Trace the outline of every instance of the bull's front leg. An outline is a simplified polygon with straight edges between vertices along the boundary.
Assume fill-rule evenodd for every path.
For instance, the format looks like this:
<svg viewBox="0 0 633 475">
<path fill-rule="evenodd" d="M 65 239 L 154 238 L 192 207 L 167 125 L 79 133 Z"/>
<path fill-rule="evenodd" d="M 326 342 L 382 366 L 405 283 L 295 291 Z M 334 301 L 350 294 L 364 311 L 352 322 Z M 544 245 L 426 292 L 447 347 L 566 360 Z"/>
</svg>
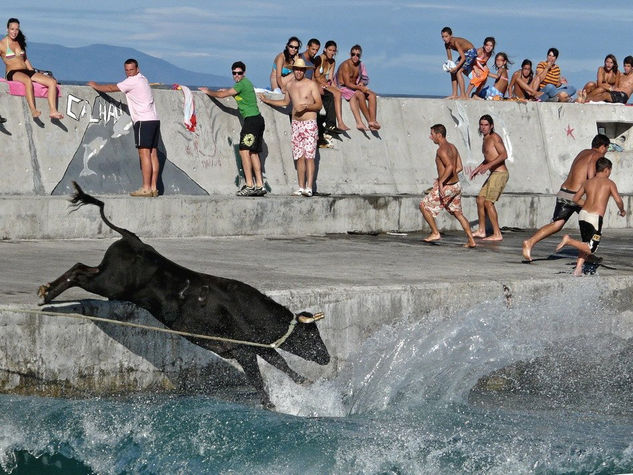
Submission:
<svg viewBox="0 0 633 475">
<path fill-rule="evenodd" d="M 298 384 L 302 384 L 310 382 L 309 380 L 296 372 L 291 368 L 283 358 L 276 350 L 272 349 L 257 349 L 258 353 L 262 358 L 275 367 L 290 376 L 294 382 Z"/>
<path fill-rule="evenodd" d="M 77 263 L 62 275 L 52 282 L 44 284 L 40 286 L 37 293 L 40 298 L 39 306 L 50 302 L 57 296 L 69 288 L 76 286 L 82 286 L 82 281 L 99 273 L 99 267 L 90 267 L 81 263 Z"/>
<path fill-rule="evenodd" d="M 243 369 L 246 376 L 251 385 L 255 388 L 260 396 L 261 401 L 264 408 L 271 410 L 275 409 L 275 405 L 271 401 L 268 394 L 265 389 L 264 384 L 257 361 L 256 354 L 249 350 L 235 350 L 233 355 Z"/>
</svg>

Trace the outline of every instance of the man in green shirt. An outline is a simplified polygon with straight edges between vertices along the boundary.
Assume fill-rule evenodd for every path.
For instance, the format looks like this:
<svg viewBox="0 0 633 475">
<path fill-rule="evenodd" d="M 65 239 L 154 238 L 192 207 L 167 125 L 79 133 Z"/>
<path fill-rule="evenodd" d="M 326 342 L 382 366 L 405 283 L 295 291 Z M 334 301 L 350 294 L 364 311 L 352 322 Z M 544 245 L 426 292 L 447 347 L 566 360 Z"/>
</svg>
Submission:
<svg viewBox="0 0 633 475">
<path fill-rule="evenodd" d="M 232 88 L 212 91 L 205 87 L 201 87 L 198 89 L 211 97 L 220 98 L 234 96 L 240 113 L 244 120 L 240 136 L 239 151 L 245 176 L 246 184 L 237 192 L 237 196 L 262 196 L 267 194 L 263 184 L 259 154 L 261 152 L 265 122 L 259 111 L 253 85 L 249 79 L 244 76 L 246 69 L 244 62 L 238 61 L 232 64 L 232 73 L 235 84 Z"/>
</svg>

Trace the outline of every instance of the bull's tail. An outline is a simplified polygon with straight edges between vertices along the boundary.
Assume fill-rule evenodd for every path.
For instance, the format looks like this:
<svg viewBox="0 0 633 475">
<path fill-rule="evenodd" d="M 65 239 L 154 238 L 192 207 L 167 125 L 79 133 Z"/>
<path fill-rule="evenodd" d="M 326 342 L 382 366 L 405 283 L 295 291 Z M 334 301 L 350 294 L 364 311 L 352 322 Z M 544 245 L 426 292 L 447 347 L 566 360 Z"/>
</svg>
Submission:
<svg viewBox="0 0 633 475">
<path fill-rule="evenodd" d="M 99 207 L 101 217 L 105 224 L 112 229 L 120 234 L 125 238 L 129 238 L 134 240 L 141 241 L 134 233 L 123 228 L 118 227 L 109 221 L 104 212 L 104 203 L 100 200 L 84 192 L 78 184 L 74 180 L 72 183 L 76 191 L 71 197 L 70 200 L 72 209 L 71 212 L 76 210 L 85 205 L 91 204 Z"/>
</svg>

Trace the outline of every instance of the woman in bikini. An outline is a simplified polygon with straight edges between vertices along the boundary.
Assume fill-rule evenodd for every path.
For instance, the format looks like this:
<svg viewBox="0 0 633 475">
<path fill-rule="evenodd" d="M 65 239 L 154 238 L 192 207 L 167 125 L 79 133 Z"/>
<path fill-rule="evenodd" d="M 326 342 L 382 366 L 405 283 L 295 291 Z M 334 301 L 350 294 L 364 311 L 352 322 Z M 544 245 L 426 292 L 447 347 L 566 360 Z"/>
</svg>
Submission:
<svg viewBox="0 0 633 475">
<path fill-rule="evenodd" d="M 471 79 L 465 95 L 470 98 L 474 88 L 475 90 L 474 97 L 479 95 L 486 82 L 489 72 L 489 68 L 486 66 L 488 61 L 494 52 L 496 41 L 494 37 L 486 37 L 484 40 L 483 46 L 477 50 L 477 56 L 471 72 L 468 76 Z"/>
<path fill-rule="evenodd" d="M 23 83 L 25 87 L 25 95 L 33 118 L 38 118 L 42 112 L 36 109 L 32 82 L 36 82 L 47 87 L 49 91 L 47 95 L 51 119 L 62 119 L 63 115 L 57 110 L 56 99 L 57 101 L 57 81 L 53 78 L 42 73 L 36 72 L 27 57 L 26 50 L 26 39 L 20 29 L 20 24 L 17 18 L 10 18 L 7 23 L 7 35 L 0 42 L 0 54 L 6 66 L 6 79 L 9 81 L 17 81 Z"/>
<path fill-rule="evenodd" d="M 584 87 L 578 94 L 577 102 L 582 103 L 587 102 L 587 96 L 591 93 L 596 94 L 606 91 L 611 91 L 615 86 L 620 75 L 616 57 L 612 54 L 608 54 L 604 60 L 604 65 L 598 68 L 596 82 L 590 81 Z"/>
<path fill-rule="evenodd" d="M 323 52 L 318 58 L 316 62 L 318 66 L 315 70 L 314 76 L 321 88 L 328 91 L 333 94 L 334 100 L 335 112 L 339 129 L 344 131 L 351 130 L 345 124 L 342 117 L 342 94 L 338 87 L 334 84 L 335 66 L 336 62 L 334 58 L 337 52 L 337 43 L 331 40 L 325 44 Z"/>
<path fill-rule="evenodd" d="M 515 99 L 521 101 L 534 100 L 542 94 L 542 93 L 535 88 L 533 84 L 534 78 L 534 72 L 532 68 L 532 62 L 528 59 L 524 59 L 520 70 L 513 72 L 508 89 L 508 94 L 511 99 Z"/>
<path fill-rule="evenodd" d="M 276 89 L 285 90 L 285 84 L 293 78 L 292 71 L 292 66 L 296 57 L 298 56 L 302 43 L 297 37 L 293 36 L 287 42 L 285 49 L 275 57 L 270 77 L 271 90 L 275 91 Z"/>
<path fill-rule="evenodd" d="M 495 80 L 494 85 L 487 85 L 481 89 L 481 91 L 472 98 L 480 99 L 499 100 L 503 99 L 508 88 L 508 64 L 513 64 L 509 59 L 505 52 L 498 52 L 495 57 L 495 66 L 496 73 L 489 73 L 488 76 L 496 79 Z"/>
</svg>

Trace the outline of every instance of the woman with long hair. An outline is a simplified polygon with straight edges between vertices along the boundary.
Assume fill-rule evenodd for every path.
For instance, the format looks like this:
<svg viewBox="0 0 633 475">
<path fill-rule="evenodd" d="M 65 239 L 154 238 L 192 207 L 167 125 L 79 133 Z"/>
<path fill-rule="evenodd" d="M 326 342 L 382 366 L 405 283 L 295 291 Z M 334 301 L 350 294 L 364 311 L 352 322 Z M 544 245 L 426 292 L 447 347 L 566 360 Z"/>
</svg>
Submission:
<svg viewBox="0 0 633 475">
<path fill-rule="evenodd" d="M 587 101 L 588 94 L 599 95 L 599 93 L 613 90 L 617 83 L 619 77 L 621 73 L 618 70 L 618 65 L 616 57 L 612 54 L 609 54 L 605 57 L 603 65 L 598 68 L 597 75 L 597 82 L 589 81 L 578 94 L 577 102 L 583 103 Z"/>
<path fill-rule="evenodd" d="M 302 43 L 297 37 L 294 36 L 289 38 L 283 51 L 276 56 L 274 60 L 270 77 L 271 90 L 275 91 L 277 89 L 284 90 L 286 83 L 293 78 L 292 71 L 292 66 L 296 57 L 298 56 Z"/>
<path fill-rule="evenodd" d="M 323 52 L 316 61 L 316 67 L 314 75 L 315 79 L 323 90 L 330 92 L 334 97 L 335 113 L 338 125 L 338 129 L 342 131 L 346 131 L 351 129 L 344 123 L 342 116 L 342 97 L 340 89 L 336 86 L 334 81 L 336 63 L 335 58 L 337 51 L 337 43 L 331 40 L 325 43 Z"/>
<path fill-rule="evenodd" d="M 25 96 L 33 118 L 38 118 L 42 112 L 36 109 L 34 96 L 33 81 L 48 87 L 47 97 L 49 105 L 49 114 L 51 119 L 62 119 L 63 115 L 57 110 L 57 81 L 52 77 L 36 71 L 27 57 L 26 48 L 26 39 L 20 28 L 19 20 L 15 18 L 10 18 L 7 23 L 7 35 L 0 42 L 0 54 L 6 66 L 6 79 L 10 81 L 17 81 L 23 83 L 25 87 Z"/>
<path fill-rule="evenodd" d="M 534 72 L 532 68 L 532 61 L 528 59 L 524 59 L 521 65 L 521 69 L 514 72 L 511 78 L 508 90 L 509 99 L 530 100 L 534 100 L 540 96 L 541 94 L 535 86 L 534 79 Z"/>
</svg>

